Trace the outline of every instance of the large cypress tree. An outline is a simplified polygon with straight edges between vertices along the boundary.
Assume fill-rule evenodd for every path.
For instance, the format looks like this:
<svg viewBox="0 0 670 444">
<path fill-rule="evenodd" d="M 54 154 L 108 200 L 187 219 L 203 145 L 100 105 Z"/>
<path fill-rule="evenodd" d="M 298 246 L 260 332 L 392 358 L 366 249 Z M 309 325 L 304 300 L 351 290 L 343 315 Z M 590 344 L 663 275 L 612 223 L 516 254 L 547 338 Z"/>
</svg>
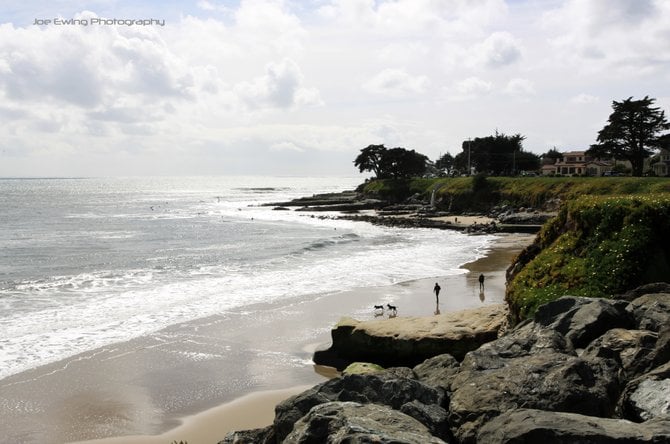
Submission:
<svg viewBox="0 0 670 444">
<path fill-rule="evenodd" d="M 613 111 L 609 117 L 608 122 L 598 134 L 597 143 L 592 145 L 587 153 L 594 157 L 613 157 L 620 160 L 627 160 L 631 162 L 633 175 L 640 177 L 643 173 L 644 160 L 653 153 L 652 149 L 659 148 L 662 144 L 662 132 L 670 129 L 670 123 L 666 120 L 664 112 L 660 108 L 652 106 L 655 100 L 646 96 L 640 100 L 635 100 L 631 97 L 620 102 L 613 101 L 612 105 Z"/>
</svg>

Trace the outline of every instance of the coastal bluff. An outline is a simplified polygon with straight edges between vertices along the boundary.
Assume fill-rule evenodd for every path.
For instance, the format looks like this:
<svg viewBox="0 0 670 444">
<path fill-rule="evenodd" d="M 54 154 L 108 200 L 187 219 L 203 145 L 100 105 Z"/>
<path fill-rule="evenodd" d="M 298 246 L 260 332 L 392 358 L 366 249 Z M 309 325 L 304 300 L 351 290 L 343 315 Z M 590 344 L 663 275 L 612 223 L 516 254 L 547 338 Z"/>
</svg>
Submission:
<svg viewBox="0 0 670 444">
<path fill-rule="evenodd" d="M 265 428 L 231 433 L 219 444 L 248 443 L 343 443 L 347 442 L 487 444 L 536 443 L 670 443 L 670 293 L 647 290 L 632 300 L 622 299 L 615 300 L 566 296 L 539 307 L 533 317 L 458 358 L 448 353 L 435 355 L 416 365 L 409 363 L 365 373 L 346 371 L 340 376 L 317 385 L 277 405 L 273 424 Z M 354 321 L 345 320 L 333 330 L 350 333 L 357 329 L 389 336 L 393 319 L 367 322 L 373 327 L 362 326 Z M 420 328 L 426 336 L 435 336 L 437 327 L 428 321 L 408 318 L 406 324 L 396 322 L 398 338 L 403 338 L 402 326 Z"/>
<path fill-rule="evenodd" d="M 340 370 L 355 361 L 373 362 L 386 367 L 402 365 L 416 365 L 433 356 L 448 353 L 460 360 L 470 351 L 497 338 L 499 332 L 505 322 L 506 308 L 502 303 L 478 308 L 426 317 L 394 317 L 376 320 L 360 321 L 350 318 L 342 318 L 331 332 L 332 344 L 328 349 L 315 352 L 314 363 L 334 367 Z"/>
</svg>

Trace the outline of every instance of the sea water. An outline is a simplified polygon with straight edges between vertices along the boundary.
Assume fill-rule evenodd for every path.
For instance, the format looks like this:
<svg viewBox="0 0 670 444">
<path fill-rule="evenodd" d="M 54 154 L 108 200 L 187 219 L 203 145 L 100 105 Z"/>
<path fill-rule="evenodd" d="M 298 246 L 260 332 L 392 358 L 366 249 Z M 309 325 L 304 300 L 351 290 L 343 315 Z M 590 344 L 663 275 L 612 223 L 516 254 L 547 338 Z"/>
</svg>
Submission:
<svg viewBox="0 0 670 444">
<path fill-rule="evenodd" d="M 325 213 L 279 211 L 261 204 L 315 194 L 352 189 L 362 181 L 358 178 L 228 177 L 159 178 L 0 179 L 0 378 L 112 343 L 144 335 L 178 323 L 262 302 L 319 295 L 353 288 L 386 285 L 414 279 L 462 273 L 458 266 L 483 255 L 491 237 L 470 237 L 451 231 L 380 227 L 364 223 L 320 217 Z"/>
</svg>

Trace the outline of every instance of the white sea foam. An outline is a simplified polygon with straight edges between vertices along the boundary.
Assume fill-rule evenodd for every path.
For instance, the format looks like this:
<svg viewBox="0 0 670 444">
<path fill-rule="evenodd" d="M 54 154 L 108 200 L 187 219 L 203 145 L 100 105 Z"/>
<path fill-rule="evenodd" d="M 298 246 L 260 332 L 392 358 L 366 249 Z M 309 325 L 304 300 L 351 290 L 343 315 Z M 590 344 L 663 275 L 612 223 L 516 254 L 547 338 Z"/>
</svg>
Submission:
<svg viewBox="0 0 670 444">
<path fill-rule="evenodd" d="M 174 191 L 157 197 L 155 201 L 170 201 L 169 205 L 184 218 L 153 221 L 147 219 L 146 202 L 116 212 L 112 218 L 69 218 L 75 211 L 65 212 L 63 227 L 53 236 L 45 235 L 33 246 L 34 238 L 21 246 L 39 252 L 51 249 L 62 255 L 64 273 L 53 273 L 53 264 L 45 259 L 39 274 L 20 278 L 23 269 L 19 260 L 1 265 L 16 274 L 0 275 L 0 378 L 88 350 L 137 337 L 174 324 L 258 303 L 310 297 L 354 288 L 386 285 L 414 279 L 462 273 L 458 266 L 482 255 L 491 240 L 489 236 L 471 237 L 449 231 L 379 227 L 360 222 L 325 219 L 299 212 L 275 211 L 258 203 L 292 197 L 313 182 L 294 180 L 298 185 L 267 189 L 254 183 L 236 192 L 228 191 L 227 200 L 214 198 L 220 193 L 213 185 L 204 190 Z M 127 205 L 128 197 L 119 191 L 117 199 L 120 205 Z M 70 254 L 65 239 L 75 243 Z M 38 255 L 25 259 L 34 262 L 43 260 Z M 197 199 L 184 199 L 184 195 L 198 195 Z"/>
</svg>

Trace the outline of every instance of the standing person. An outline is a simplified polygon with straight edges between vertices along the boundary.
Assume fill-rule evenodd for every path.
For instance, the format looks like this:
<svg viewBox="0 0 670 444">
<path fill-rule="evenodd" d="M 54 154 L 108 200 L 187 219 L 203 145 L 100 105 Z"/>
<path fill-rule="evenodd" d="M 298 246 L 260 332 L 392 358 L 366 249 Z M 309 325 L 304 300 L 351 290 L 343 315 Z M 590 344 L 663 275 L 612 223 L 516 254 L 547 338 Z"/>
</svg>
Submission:
<svg viewBox="0 0 670 444">
<path fill-rule="evenodd" d="M 480 274 L 478 279 L 479 281 L 479 285 L 480 291 L 484 292 L 484 286 L 485 276 L 482 274 Z"/>
<path fill-rule="evenodd" d="M 436 303 L 440 304 L 439 303 L 439 295 L 441 288 L 437 282 L 436 282 L 433 290 L 436 296 Z"/>
</svg>

